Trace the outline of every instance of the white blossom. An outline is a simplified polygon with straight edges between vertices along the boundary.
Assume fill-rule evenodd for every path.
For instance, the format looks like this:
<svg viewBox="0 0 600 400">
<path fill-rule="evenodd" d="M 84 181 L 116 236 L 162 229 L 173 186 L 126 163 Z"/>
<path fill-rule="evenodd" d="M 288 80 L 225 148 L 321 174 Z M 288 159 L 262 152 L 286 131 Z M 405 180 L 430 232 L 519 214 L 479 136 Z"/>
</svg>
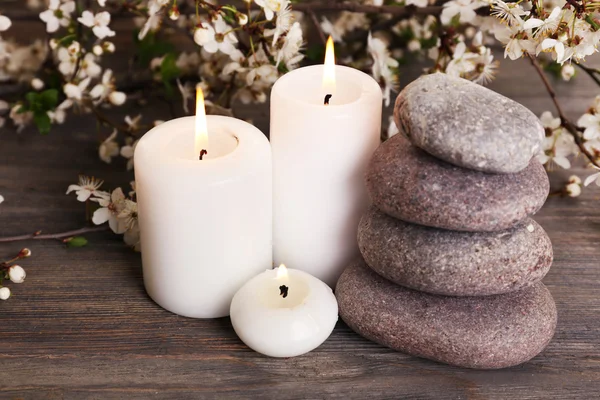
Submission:
<svg viewBox="0 0 600 400">
<path fill-rule="evenodd" d="M 90 95 L 96 102 L 100 102 L 106 99 L 112 104 L 118 106 L 122 105 L 126 100 L 126 94 L 115 90 L 113 74 L 111 69 L 106 69 L 102 77 L 101 82 L 95 85 L 90 92 Z"/>
<path fill-rule="evenodd" d="M 534 35 L 536 37 L 549 33 L 554 32 L 558 27 L 559 23 L 561 19 L 561 7 L 555 7 L 549 16 L 545 19 L 531 18 L 524 22 L 523 29 L 528 30 L 536 29 Z"/>
<path fill-rule="evenodd" d="M 62 4 L 60 0 L 50 0 L 49 2 L 48 9 L 39 14 L 40 19 L 46 23 L 46 29 L 48 33 L 56 32 L 60 26 L 67 27 L 71 21 L 71 15 L 75 10 L 75 1 L 68 1 Z"/>
<path fill-rule="evenodd" d="M 11 294 L 11 292 L 9 288 L 7 287 L 0 287 L 0 300 L 7 300 L 10 298 Z"/>
<path fill-rule="evenodd" d="M 81 102 L 82 101 L 87 88 L 90 82 L 90 78 L 89 77 L 76 84 L 78 85 L 72 83 L 68 83 L 64 85 L 63 90 L 67 98 L 77 102 Z"/>
<path fill-rule="evenodd" d="M 72 107 L 73 101 L 69 99 L 65 99 L 62 103 L 58 105 L 56 109 L 52 111 L 46 111 L 52 123 L 61 124 L 65 122 L 66 116 L 66 110 Z"/>
<path fill-rule="evenodd" d="M 196 30 L 194 33 L 194 41 L 209 53 L 213 53 L 220 51 L 226 54 L 231 54 L 235 49 L 235 45 L 238 41 L 230 26 L 224 21 L 221 15 L 218 15 L 218 17 L 210 23 L 206 22 L 202 23 Z"/>
<path fill-rule="evenodd" d="M 149 31 L 154 31 L 159 27 L 161 20 L 161 16 L 159 12 L 162 8 L 169 3 L 169 0 L 148 0 L 148 18 L 144 24 L 138 35 L 138 40 L 142 40 L 146 36 Z"/>
<path fill-rule="evenodd" d="M 9 117 L 17 128 L 17 132 L 21 132 L 26 126 L 30 124 L 33 119 L 33 113 L 30 111 L 20 112 L 22 105 L 20 104 L 16 104 L 10 109 Z"/>
<path fill-rule="evenodd" d="M 115 139 L 117 136 L 117 130 L 115 129 L 112 134 L 103 141 L 99 147 L 99 155 L 100 159 L 106 163 L 111 163 L 113 157 L 116 157 L 119 153 L 119 146 Z"/>
<path fill-rule="evenodd" d="M 92 28 L 94 35 L 100 39 L 104 39 L 106 37 L 111 37 L 115 35 L 115 32 L 108 27 L 109 22 L 110 24 L 111 17 L 109 12 L 105 11 L 100 12 L 94 15 L 91 11 L 85 10 L 82 15 L 78 20 L 80 23 L 88 27 Z"/>
<path fill-rule="evenodd" d="M 101 207 L 95 211 L 92 217 L 92 222 L 97 225 L 100 225 L 108 221 L 111 230 L 117 234 L 123 234 L 127 229 L 127 221 L 119 216 L 125 206 L 126 199 L 121 188 L 116 188 L 109 197 L 107 196 L 92 199 L 93 201 L 98 202 Z"/>
<path fill-rule="evenodd" d="M 133 143 L 123 146 L 120 151 L 120 155 L 128 160 L 127 163 L 127 170 L 132 170 L 134 165 L 134 155 L 136 147 L 138 143 L 139 139 L 133 142 Z"/>
<path fill-rule="evenodd" d="M 459 23 L 471 23 L 477 16 L 475 10 L 488 4 L 478 0 L 452 0 L 443 4 L 443 9 L 440 17 L 442 24 L 448 25 L 454 16 L 459 15 Z"/>
<path fill-rule="evenodd" d="M 500 29 L 495 32 L 496 39 L 505 45 L 504 58 L 508 57 L 512 60 L 515 60 L 521 57 L 526 53 L 533 54 L 536 52 L 536 43 L 530 39 L 529 35 L 526 31 L 522 30 L 521 26 L 515 25 L 510 26 L 506 26 Z"/>
<path fill-rule="evenodd" d="M 106 192 L 98 190 L 104 182 L 102 180 L 98 180 L 93 177 L 88 177 L 80 174 L 78 184 L 73 184 L 68 187 L 66 194 L 68 194 L 75 191 L 78 201 L 83 202 L 87 201 L 92 196 L 99 198 L 105 198 L 109 195 Z"/>
<path fill-rule="evenodd" d="M 537 155 L 537 159 L 543 164 L 553 163 L 565 169 L 571 168 L 571 163 L 568 157 L 577 153 L 578 149 L 574 141 L 573 137 L 562 129 L 560 118 L 555 118 L 550 112 L 546 111 L 540 116 L 540 120 L 546 131 L 546 135 L 543 142 L 543 148 L 541 153 Z"/>
<path fill-rule="evenodd" d="M 285 36 L 284 41 L 280 49 L 277 53 L 276 62 L 277 66 L 283 60 L 289 70 L 294 69 L 296 66 L 304 57 L 300 52 L 303 42 L 302 30 L 299 23 L 295 22 Z"/>
<path fill-rule="evenodd" d="M 586 186 L 586 187 L 592 183 L 595 182 L 597 186 L 600 186 L 600 179 L 598 179 L 600 176 L 600 172 L 597 172 L 587 177 L 584 182 L 584 186 Z M 599 168 L 594 165 L 592 165 L 593 168 L 599 171 L 600 171 L 600 168 Z"/>
<path fill-rule="evenodd" d="M 289 0 L 254 0 L 257 5 L 263 8 L 265 16 L 267 20 L 272 20 L 275 14 L 283 8 L 287 7 Z"/>
<path fill-rule="evenodd" d="M 368 38 L 367 50 L 373 59 L 372 74 L 376 81 L 383 85 L 383 97 L 385 105 L 388 106 L 391 100 L 391 91 L 396 89 L 397 83 L 397 79 L 393 69 L 398 67 L 399 65 L 398 61 L 391 57 L 387 45 L 383 40 L 373 37 L 370 32 Z"/>
<path fill-rule="evenodd" d="M 294 21 L 294 18 L 291 6 L 288 2 L 285 6 L 280 9 L 277 13 L 277 17 L 275 23 L 275 29 L 271 30 L 266 30 L 264 35 L 268 36 L 273 35 L 273 39 L 272 44 L 274 46 L 280 36 L 284 34 L 290 30 Z"/>
<path fill-rule="evenodd" d="M 12 265 L 8 270 L 8 276 L 11 281 L 18 284 L 24 282 L 26 277 L 26 273 L 25 271 L 21 266 L 17 265 Z"/>
<path fill-rule="evenodd" d="M 587 113 L 582 115 L 577 122 L 578 126 L 585 128 L 583 135 L 584 139 L 589 140 L 600 138 L 600 114 L 593 114 Z"/>
</svg>

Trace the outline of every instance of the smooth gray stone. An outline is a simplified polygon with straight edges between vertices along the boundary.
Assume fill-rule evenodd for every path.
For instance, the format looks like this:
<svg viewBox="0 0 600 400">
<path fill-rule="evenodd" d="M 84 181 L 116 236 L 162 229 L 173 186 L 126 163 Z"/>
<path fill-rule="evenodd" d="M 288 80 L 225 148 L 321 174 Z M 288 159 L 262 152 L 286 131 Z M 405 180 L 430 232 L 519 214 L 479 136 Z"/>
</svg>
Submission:
<svg viewBox="0 0 600 400">
<path fill-rule="evenodd" d="M 470 169 L 494 173 L 515 173 L 527 167 L 531 158 L 540 151 L 544 137 L 544 129 L 537 116 L 522 105 L 482 86 L 461 78 L 451 77 L 441 72 L 421 77 L 404 88 L 396 100 L 394 114 L 396 124 L 407 136 L 413 144 L 434 156 L 453 164 Z"/>
<path fill-rule="evenodd" d="M 444 230 L 408 223 L 388 216 L 372 206 L 363 217 L 358 229 L 358 244 L 366 263 L 378 274 L 402 286 L 434 294 L 457 296 L 477 296 L 507 293 L 532 285 L 541 280 L 549 270 L 553 259 L 552 245 L 545 231 L 533 220 L 528 218 L 513 228 L 496 232 L 465 232 Z"/>
<path fill-rule="evenodd" d="M 508 294 L 478 297 L 452 297 L 427 294 L 396 285 L 380 276 L 366 266 L 363 260 L 359 260 L 344 271 L 337 284 L 336 293 L 341 317 L 353 330 L 369 340 L 412 355 L 462 367 L 481 369 L 492 369 L 505 368 L 526 362 L 542 351 L 553 337 L 557 320 L 556 306 L 550 293 L 541 282 L 528 288 Z"/>
<path fill-rule="evenodd" d="M 409 143 L 407 139 L 400 135 L 396 135 L 380 145 L 373 155 L 366 172 L 366 183 L 373 204 L 388 215 L 417 224 L 445 229 L 465 231 L 496 231 L 510 228 L 536 212 L 541 208 L 549 192 L 549 183 L 547 174 L 542 165 L 534 157 L 528 167 L 516 174 L 490 174 L 458 167 L 435 158 Z"/>
</svg>

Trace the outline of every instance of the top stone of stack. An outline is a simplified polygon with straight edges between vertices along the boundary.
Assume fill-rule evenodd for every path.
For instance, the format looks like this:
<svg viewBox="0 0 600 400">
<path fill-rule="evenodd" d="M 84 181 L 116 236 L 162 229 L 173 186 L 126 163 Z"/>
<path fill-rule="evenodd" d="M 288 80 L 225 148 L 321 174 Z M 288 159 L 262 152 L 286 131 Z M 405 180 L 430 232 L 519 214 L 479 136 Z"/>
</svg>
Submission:
<svg viewBox="0 0 600 400">
<path fill-rule="evenodd" d="M 526 168 L 532 158 L 541 148 L 544 136 L 544 129 L 539 120 L 534 114 L 522 105 L 486 88 L 461 78 L 451 77 L 445 74 L 436 73 L 422 77 L 408 85 L 398 96 L 395 105 L 394 116 L 396 124 L 413 144 L 435 157 L 461 167 L 491 173 L 516 173 Z"/>
</svg>

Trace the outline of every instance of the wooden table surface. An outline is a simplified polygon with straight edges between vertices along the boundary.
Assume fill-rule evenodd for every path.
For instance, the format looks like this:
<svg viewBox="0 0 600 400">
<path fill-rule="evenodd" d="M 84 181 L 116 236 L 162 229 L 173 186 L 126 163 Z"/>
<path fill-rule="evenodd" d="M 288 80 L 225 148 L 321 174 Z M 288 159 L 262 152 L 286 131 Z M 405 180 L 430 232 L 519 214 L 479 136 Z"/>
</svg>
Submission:
<svg viewBox="0 0 600 400">
<path fill-rule="evenodd" d="M 477 371 L 452 367 L 398 353 L 363 339 L 340 321 L 328 341 L 310 354 L 290 359 L 271 359 L 251 351 L 236 337 L 228 318 L 213 320 L 186 319 L 165 311 L 150 300 L 143 288 L 140 256 L 126 248 L 118 236 L 108 233 L 89 234 L 90 244 L 86 248 L 68 249 L 58 241 L 34 241 L 0 244 L 0 259 L 8 258 L 26 244 L 34 255 L 22 263 L 28 274 L 25 284 L 10 286 L 14 297 L 0 304 L 0 399 L 99 399 L 274 398 L 287 400 L 296 398 L 495 399 L 600 399 L 600 191 L 593 187 L 577 199 L 551 198 L 535 218 L 547 231 L 554 245 L 555 262 L 544 281 L 556 300 L 559 316 L 557 334 L 544 352 L 524 365 L 497 371 Z M 83 205 L 64 193 L 68 185 L 77 181 L 78 172 L 106 179 L 106 188 L 127 184 L 132 178 L 120 160 L 109 166 L 98 160 L 94 120 L 84 117 L 69 117 L 67 123 L 44 138 L 29 129 L 20 134 L 0 129 L 0 193 L 7 199 L 0 207 L 0 236 L 30 233 L 41 229 L 48 233 L 80 228 L 84 223 Z M 525 104 L 538 114 L 552 106 L 532 68 L 525 62 L 502 61 L 501 74 L 491 87 Z M 582 74 L 575 84 L 557 83 L 558 91 L 568 113 L 575 118 L 585 109 L 599 90 Z M 241 115 L 252 118 L 261 129 L 268 130 L 268 106 L 243 109 Z M 419 68 L 404 70 L 403 84 L 414 77 Z M 152 110 L 155 118 L 169 116 L 159 104 Z M 552 180 L 559 183 L 568 175 L 558 172 Z M 126 112 L 138 113 L 134 104 Z M 577 171 L 584 177 L 590 172 Z"/>
</svg>

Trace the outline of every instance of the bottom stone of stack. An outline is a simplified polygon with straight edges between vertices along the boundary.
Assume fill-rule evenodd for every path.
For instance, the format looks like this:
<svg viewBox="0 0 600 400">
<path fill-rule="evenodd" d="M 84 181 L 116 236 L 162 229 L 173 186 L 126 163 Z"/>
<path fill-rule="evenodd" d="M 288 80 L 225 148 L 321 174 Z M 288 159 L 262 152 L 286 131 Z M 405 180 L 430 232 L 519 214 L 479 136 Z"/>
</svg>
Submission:
<svg viewBox="0 0 600 400">
<path fill-rule="evenodd" d="M 341 317 L 353 330 L 368 339 L 401 352 L 461 367 L 481 369 L 498 369 L 517 365 L 529 360 L 541 352 L 551 340 L 555 330 L 557 318 L 556 306 L 550 293 L 541 282 L 522 290 L 506 294 L 481 297 L 452 297 L 428 294 L 399 286 L 379 276 L 360 259 L 345 270 L 337 283 L 336 292 Z"/>
</svg>

